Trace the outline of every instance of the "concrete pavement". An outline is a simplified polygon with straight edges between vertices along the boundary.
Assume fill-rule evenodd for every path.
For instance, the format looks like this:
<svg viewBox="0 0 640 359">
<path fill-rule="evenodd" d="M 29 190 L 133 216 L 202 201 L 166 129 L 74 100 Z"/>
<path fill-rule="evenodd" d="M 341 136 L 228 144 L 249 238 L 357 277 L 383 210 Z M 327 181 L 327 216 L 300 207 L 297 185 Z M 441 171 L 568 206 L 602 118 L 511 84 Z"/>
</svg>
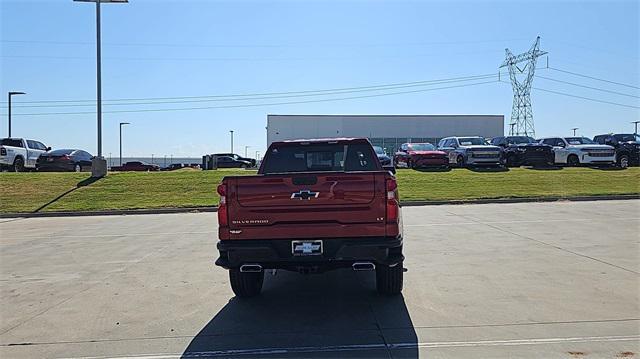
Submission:
<svg viewBox="0 0 640 359">
<path fill-rule="evenodd" d="M 640 200 L 621 201 L 498 204 L 413 207 L 403 209 L 406 242 L 405 289 L 402 296 L 391 298 L 377 296 L 372 273 L 357 273 L 347 270 L 307 276 L 284 272 L 266 278 L 262 296 L 244 301 L 233 297 L 225 271 L 212 265 L 215 255 L 216 213 L 54 218 L 0 219 L 0 358 L 65 357 L 128 357 L 147 358 L 206 357 L 301 357 L 558 358 L 595 358 L 638 357 L 640 350 Z"/>
</svg>

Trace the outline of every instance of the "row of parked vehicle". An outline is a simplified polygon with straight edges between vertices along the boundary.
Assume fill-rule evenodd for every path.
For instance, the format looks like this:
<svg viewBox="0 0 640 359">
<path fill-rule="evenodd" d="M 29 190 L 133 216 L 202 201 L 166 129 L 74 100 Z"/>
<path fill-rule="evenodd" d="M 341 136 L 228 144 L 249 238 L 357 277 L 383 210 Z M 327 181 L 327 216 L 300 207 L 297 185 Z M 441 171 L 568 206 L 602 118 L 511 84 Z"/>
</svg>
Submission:
<svg viewBox="0 0 640 359">
<path fill-rule="evenodd" d="M 78 172 L 91 170 L 93 156 L 89 152 L 79 149 L 57 149 L 53 150 L 39 141 L 21 138 L 2 138 L 0 142 L 0 170 L 9 170 L 20 172 L 29 170 L 46 171 L 73 171 Z M 196 163 L 183 164 L 174 163 L 166 167 L 162 167 L 156 164 L 152 164 L 141 161 L 130 161 L 118 166 L 112 166 L 111 171 L 168 171 L 180 169 L 185 167 L 200 168 L 200 164 Z M 217 160 L 217 168 L 252 168 L 256 166 L 256 159 L 247 158 L 231 153 L 220 153 L 213 155 Z"/>
<path fill-rule="evenodd" d="M 537 140 L 526 136 L 500 136 L 488 140 L 480 136 L 464 137 L 449 137 L 441 139 L 436 147 L 430 143 L 404 143 L 392 157 L 386 154 L 380 146 L 374 146 L 383 167 L 392 164 L 396 167 L 415 168 L 440 167 L 438 168 L 481 166 L 546 166 L 563 165 L 570 166 L 587 165 L 618 166 L 622 168 L 640 165 L 640 137 L 636 134 L 607 134 L 595 136 L 593 140 L 585 137 L 546 137 Z"/>
</svg>

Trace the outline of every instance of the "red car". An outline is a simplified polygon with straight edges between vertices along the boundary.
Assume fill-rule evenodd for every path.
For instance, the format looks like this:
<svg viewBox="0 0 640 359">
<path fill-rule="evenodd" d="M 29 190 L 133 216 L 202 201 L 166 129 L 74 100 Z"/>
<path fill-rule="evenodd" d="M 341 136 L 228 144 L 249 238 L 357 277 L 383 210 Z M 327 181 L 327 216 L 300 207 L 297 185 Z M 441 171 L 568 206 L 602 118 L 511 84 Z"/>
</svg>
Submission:
<svg viewBox="0 0 640 359">
<path fill-rule="evenodd" d="M 255 296 L 261 291 L 265 270 L 278 269 L 307 273 L 317 273 L 340 268 L 350 268 L 355 271 L 375 271 L 377 290 L 384 294 L 400 294 L 403 282 L 402 221 L 396 179 L 389 171 L 384 170 L 368 140 L 342 138 L 275 142 L 268 149 L 256 176 L 226 176 L 216 190 L 221 197 L 218 209 L 219 240 L 217 247 L 220 255 L 215 264 L 229 270 L 231 288 L 237 296 Z"/>
<path fill-rule="evenodd" d="M 448 168 L 449 164 L 447 153 L 442 151 L 438 151 L 434 145 L 430 143 L 403 143 L 394 156 L 394 163 L 396 167 L 416 168 L 427 167 L 435 167 Z"/>
</svg>

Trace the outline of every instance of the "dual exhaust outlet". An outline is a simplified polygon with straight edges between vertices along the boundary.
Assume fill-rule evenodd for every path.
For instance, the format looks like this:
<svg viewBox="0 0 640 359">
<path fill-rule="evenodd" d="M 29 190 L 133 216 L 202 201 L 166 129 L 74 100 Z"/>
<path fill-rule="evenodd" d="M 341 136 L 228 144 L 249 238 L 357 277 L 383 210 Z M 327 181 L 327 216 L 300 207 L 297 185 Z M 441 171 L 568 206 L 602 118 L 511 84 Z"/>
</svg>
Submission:
<svg viewBox="0 0 640 359">
<path fill-rule="evenodd" d="M 371 262 L 356 262 L 352 264 L 352 269 L 355 271 L 369 271 L 375 269 L 375 264 Z M 263 271 L 263 267 L 259 264 L 245 264 L 240 267 L 240 272 L 247 273 L 254 273 Z"/>
</svg>

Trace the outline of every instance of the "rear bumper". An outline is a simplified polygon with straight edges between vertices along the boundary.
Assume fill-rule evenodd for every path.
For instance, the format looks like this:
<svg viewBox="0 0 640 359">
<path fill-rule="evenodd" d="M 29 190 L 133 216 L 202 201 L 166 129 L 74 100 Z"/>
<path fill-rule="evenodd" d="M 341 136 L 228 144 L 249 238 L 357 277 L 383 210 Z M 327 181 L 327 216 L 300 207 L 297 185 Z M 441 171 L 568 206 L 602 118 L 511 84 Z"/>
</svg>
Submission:
<svg viewBox="0 0 640 359">
<path fill-rule="evenodd" d="M 394 265 L 400 263 L 404 258 L 402 254 L 402 237 L 368 237 L 366 238 L 338 238 L 322 239 L 323 245 L 323 253 L 319 255 L 301 256 L 293 256 L 292 251 L 292 240 L 281 239 L 271 240 L 220 240 L 217 245 L 220 255 L 215 264 L 227 269 L 238 268 L 244 264 L 259 264 L 265 269 L 282 269 L 299 271 L 306 269 L 319 272 L 339 268 L 349 267 L 355 262 L 369 261 L 377 264 Z"/>
</svg>

